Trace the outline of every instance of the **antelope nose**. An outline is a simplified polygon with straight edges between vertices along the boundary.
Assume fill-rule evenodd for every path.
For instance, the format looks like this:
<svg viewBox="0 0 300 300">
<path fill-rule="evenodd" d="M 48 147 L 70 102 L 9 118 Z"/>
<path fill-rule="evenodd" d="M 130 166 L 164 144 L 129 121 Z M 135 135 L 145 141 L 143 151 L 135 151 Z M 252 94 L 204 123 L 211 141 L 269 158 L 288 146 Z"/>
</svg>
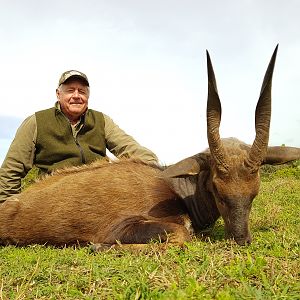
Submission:
<svg viewBox="0 0 300 300">
<path fill-rule="evenodd" d="M 245 246 L 251 244 L 252 240 L 251 236 L 246 236 L 248 237 L 238 237 L 234 238 L 237 244 L 241 246 Z"/>
</svg>

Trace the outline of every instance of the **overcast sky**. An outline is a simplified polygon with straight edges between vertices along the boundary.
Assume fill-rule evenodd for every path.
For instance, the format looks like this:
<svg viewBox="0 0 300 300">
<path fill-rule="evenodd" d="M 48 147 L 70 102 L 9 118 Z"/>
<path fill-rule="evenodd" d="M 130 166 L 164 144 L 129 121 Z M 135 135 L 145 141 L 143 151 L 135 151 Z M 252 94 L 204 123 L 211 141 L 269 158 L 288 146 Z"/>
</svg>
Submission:
<svg viewBox="0 0 300 300">
<path fill-rule="evenodd" d="M 199 152 L 207 147 L 206 122 L 207 81 L 205 49 L 209 50 L 215 71 L 222 107 L 221 137 L 235 136 L 251 144 L 254 138 L 254 112 L 265 71 L 275 46 L 279 42 L 279 48 L 273 81 L 273 95 L 270 145 L 286 144 L 300 147 L 300 92 L 298 87 L 300 79 L 300 39 L 299 35 L 300 21 L 300 1 L 244 0 L 212 1 L 192 0 L 153 0 L 149 1 L 137 0 L 84 0 L 42 1 L 0 0 L 0 73 L 1 95 L 0 126 L 0 163 L 2 162 L 17 128 L 24 119 L 36 111 L 53 106 L 56 100 L 55 91 L 60 74 L 67 69 L 77 69 L 87 74 L 91 87 L 89 107 L 106 113 L 123 129 L 143 145 L 155 151 L 162 163 L 170 164 Z"/>
</svg>

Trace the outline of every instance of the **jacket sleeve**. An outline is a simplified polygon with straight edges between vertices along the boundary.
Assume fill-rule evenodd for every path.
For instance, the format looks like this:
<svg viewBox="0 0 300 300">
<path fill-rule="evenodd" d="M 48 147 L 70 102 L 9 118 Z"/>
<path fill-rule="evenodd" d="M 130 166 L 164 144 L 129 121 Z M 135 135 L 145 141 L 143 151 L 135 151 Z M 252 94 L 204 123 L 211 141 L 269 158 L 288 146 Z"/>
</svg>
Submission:
<svg viewBox="0 0 300 300">
<path fill-rule="evenodd" d="M 35 115 L 32 115 L 23 121 L 23 122 L 18 129 L 0 169 L 0 203 L 5 201 L 9 197 L 16 194 L 20 193 L 21 189 L 21 180 L 28 172 L 32 168 L 35 149 L 36 133 L 36 122 Z"/>
<path fill-rule="evenodd" d="M 117 125 L 114 122 L 111 118 L 104 114 L 103 113 L 105 124 L 105 136 L 107 148 L 112 154 L 119 158 L 123 157 L 128 158 L 135 158 L 139 159 L 148 163 L 158 164 L 158 158 L 153 152 L 146 148 L 140 145 L 134 138 L 127 134 Z"/>
</svg>

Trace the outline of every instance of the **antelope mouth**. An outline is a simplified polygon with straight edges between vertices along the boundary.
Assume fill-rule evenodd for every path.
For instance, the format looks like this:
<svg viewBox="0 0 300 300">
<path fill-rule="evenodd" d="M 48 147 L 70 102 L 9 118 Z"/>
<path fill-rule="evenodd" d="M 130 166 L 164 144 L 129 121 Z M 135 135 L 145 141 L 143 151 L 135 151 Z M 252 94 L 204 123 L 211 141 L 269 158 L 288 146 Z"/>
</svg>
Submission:
<svg viewBox="0 0 300 300">
<path fill-rule="evenodd" d="M 250 245 L 252 241 L 251 237 L 234 237 L 235 242 L 239 245 L 241 246 L 245 246 Z"/>
</svg>

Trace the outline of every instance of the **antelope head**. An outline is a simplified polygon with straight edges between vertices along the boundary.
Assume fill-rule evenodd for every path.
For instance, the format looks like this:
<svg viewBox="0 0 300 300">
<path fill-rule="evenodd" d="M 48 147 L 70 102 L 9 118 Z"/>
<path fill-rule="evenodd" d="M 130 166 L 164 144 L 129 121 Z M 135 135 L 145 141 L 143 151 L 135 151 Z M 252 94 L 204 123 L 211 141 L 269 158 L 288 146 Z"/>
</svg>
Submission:
<svg viewBox="0 0 300 300">
<path fill-rule="evenodd" d="M 272 78 L 278 46 L 277 44 L 264 77 L 258 102 L 257 103 L 255 114 L 255 126 L 256 134 L 255 139 L 251 147 L 241 150 L 241 148 L 227 147 L 219 135 L 219 130 L 221 118 L 221 104 L 218 93 L 216 81 L 210 57 L 207 51 L 208 92 L 207 109 L 207 134 L 209 147 L 211 155 L 210 160 L 211 176 L 210 189 L 215 199 L 219 212 L 224 220 L 226 237 L 234 238 L 237 243 L 241 245 L 246 244 L 251 242 L 251 236 L 249 228 L 249 217 L 252 201 L 258 193 L 260 184 L 259 169 L 263 161 L 268 149 L 269 132 L 271 113 L 271 94 Z"/>
</svg>

